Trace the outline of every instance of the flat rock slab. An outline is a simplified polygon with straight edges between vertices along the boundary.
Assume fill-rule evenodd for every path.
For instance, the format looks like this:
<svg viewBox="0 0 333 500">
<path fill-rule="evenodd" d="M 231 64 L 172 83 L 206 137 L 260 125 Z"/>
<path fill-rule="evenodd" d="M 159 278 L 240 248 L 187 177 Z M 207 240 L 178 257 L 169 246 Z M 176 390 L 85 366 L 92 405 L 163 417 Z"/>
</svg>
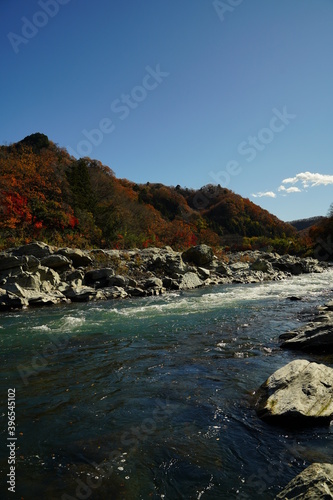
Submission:
<svg viewBox="0 0 333 500">
<path fill-rule="evenodd" d="M 311 352 L 329 353 L 333 351 L 333 314 L 331 308 L 331 304 L 329 303 L 319 309 L 316 315 L 315 320 L 297 329 L 280 336 L 280 340 L 282 340 L 281 348 L 299 350 Z"/>
<path fill-rule="evenodd" d="M 297 476 L 276 496 L 276 500 L 320 500 L 333 499 L 333 465 L 325 463 L 314 463 Z"/>
<path fill-rule="evenodd" d="M 333 369 L 322 364 L 312 363 L 306 360 L 295 360 L 278 370 L 268 378 L 264 384 L 260 387 L 257 394 L 256 409 L 258 416 L 263 419 L 271 422 L 292 425 L 298 424 L 309 425 L 328 425 L 333 417 Z"/>
</svg>

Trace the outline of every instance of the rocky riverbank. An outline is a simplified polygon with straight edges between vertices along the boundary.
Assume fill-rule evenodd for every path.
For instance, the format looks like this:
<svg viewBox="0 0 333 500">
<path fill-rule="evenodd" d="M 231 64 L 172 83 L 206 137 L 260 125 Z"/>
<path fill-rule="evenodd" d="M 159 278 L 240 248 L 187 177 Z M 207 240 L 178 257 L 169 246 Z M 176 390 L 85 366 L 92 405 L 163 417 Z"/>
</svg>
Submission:
<svg viewBox="0 0 333 500">
<path fill-rule="evenodd" d="M 210 247 L 203 245 L 193 247 L 183 252 L 175 252 L 171 247 L 124 250 L 96 250 L 84 251 L 77 249 L 52 247 L 41 242 L 37 242 L 0 252 L 0 310 L 5 311 L 33 306 L 38 307 L 61 303 L 112 299 L 129 297 L 158 295 L 170 290 L 187 290 L 210 285 L 232 283 L 256 283 L 271 280 L 280 280 L 303 273 L 322 272 L 329 265 L 310 258 L 305 258 L 255 251 L 232 254 L 221 259 L 217 258 Z"/>
<path fill-rule="evenodd" d="M 331 427 L 333 422 L 333 369 L 325 364 L 312 362 L 304 359 L 296 359 L 275 372 L 261 385 L 256 394 L 255 406 L 258 416 L 268 422 L 291 428 L 303 426 L 311 426 L 326 425 Z M 297 329 L 280 335 L 281 348 L 314 353 L 327 356 L 333 352 L 333 300 L 318 308 L 311 321 Z M 294 478 L 275 498 L 289 500 L 301 498 L 333 498 L 333 465 L 325 463 L 313 463 L 300 474 Z"/>
</svg>

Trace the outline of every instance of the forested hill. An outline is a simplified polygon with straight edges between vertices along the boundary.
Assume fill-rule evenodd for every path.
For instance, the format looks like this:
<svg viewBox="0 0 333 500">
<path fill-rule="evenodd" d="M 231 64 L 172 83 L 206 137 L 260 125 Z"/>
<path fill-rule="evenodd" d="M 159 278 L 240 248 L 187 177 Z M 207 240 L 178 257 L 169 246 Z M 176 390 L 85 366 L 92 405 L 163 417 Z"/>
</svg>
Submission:
<svg viewBox="0 0 333 500">
<path fill-rule="evenodd" d="M 42 134 L 36 133 L 15 144 L 0 147 L 0 244 L 3 248 L 36 239 L 58 245 L 69 245 L 77 247 L 109 247 L 122 248 L 170 245 L 175 248 L 187 247 L 199 243 L 205 243 L 215 246 L 238 243 L 250 245 L 257 239 L 266 243 L 272 239 L 289 240 L 294 237 L 296 230 L 250 201 L 223 187 L 210 185 L 198 190 L 148 183 L 143 185 L 117 178 L 112 170 L 98 161 L 88 158 L 75 159 L 64 149 L 59 147 Z"/>
</svg>

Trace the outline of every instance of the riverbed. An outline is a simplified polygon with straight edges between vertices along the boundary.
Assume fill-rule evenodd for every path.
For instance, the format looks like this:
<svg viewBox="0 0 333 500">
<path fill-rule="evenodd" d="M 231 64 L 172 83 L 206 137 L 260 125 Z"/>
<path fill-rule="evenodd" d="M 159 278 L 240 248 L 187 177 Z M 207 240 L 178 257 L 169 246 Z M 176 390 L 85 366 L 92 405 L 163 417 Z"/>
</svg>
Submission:
<svg viewBox="0 0 333 500">
<path fill-rule="evenodd" d="M 16 388 L 16 498 L 33 499 L 163 499 L 167 500 L 272 499 L 295 476 L 313 462 L 333 462 L 333 427 L 294 430 L 272 426 L 259 420 L 254 410 L 255 392 L 272 372 L 299 357 L 333 366 L 333 358 L 279 349 L 278 335 L 299 326 L 311 318 L 315 307 L 332 299 L 333 269 L 323 273 L 297 276 L 283 281 L 258 284 L 236 284 L 202 288 L 194 291 L 169 293 L 162 296 L 61 306 L 7 313 L 0 315 L 1 368 L 2 429 L 1 434 L 1 474 L 3 479 L 9 471 L 7 440 L 6 403 L 8 388 Z M 3 483 L 4 498 L 14 498 Z M 303 300 L 289 301 L 289 296 L 297 296 Z"/>
</svg>

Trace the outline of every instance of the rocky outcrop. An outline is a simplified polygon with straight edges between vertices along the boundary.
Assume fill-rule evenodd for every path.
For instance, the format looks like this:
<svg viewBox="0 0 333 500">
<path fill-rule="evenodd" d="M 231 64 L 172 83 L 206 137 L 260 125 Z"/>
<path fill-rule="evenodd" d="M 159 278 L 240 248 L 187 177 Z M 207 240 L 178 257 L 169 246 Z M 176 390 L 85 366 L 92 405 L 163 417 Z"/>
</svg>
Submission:
<svg viewBox="0 0 333 500">
<path fill-rule="evenodd" d="M 306 351 L 312 352 L 329 353 L 333 352 L 333 301 L 323 306 L 319 307 L 315 316 L 314 320 L 295 330 L 282 334 L 279 338 L 283 341 L 281 345 L 282 348 Z"/>
<path fill-rule="evenodd" d="M 307 468 L 288 483 L 286 487 L 276 496 L 276 500 L 290 500 L 303 499 L 301 500 L 329 499 L 333 499 L 333 465 L 326 463 L 314 463 Z"/>
<path fill-rule="evenodd" d="M 312 363 L 306 360 L 294 360 L 271 375 L 259 389 L 257 394 L 256 409 L 258 416 L 263 419 L 273 422 L 284 423 L 292 425 L 297 424 L 329 424 L 333 416 L 333 369 L 322 364 Z"/>
<path fill-rule="evenodd" d="M 200 267 L 209 266 L 213 262 L 214 256 L 212 249 L 208 245 L 202 244 L 190 248 L 182 253 L 182 258 L 184 262 L 188 262 Z"/>
<path fill-rule="evenodd" d="M 203 286 L 230 283 L 257 283 L 269 280 L 279 280 L 291 276 L 291 271 L 296 264 L 305 272 L 324 269 L 325 264 L 320 265 L 313 259 L 301 259 L 293 257 L 255 251 L 232 254 L 223 261 L 214 256 L 212 249 L 206 245 L 198 245 L 189 249 L 182 253 L 174 251 L 171 247 L 124 250 L 107 250 L 95 249 L 90 251 L 68 248 L 55 248 L 40 242 L 36 242 L 0 253 L 0 310 L 26 307 L 30 305 L 39 306 L 62 302 L 96 300 L 112 298 L 141 297 L 164 294 L 166 290 L 188 290 Z M 285 273 L 279 269 L 289 269 Z"/>
</svg>

